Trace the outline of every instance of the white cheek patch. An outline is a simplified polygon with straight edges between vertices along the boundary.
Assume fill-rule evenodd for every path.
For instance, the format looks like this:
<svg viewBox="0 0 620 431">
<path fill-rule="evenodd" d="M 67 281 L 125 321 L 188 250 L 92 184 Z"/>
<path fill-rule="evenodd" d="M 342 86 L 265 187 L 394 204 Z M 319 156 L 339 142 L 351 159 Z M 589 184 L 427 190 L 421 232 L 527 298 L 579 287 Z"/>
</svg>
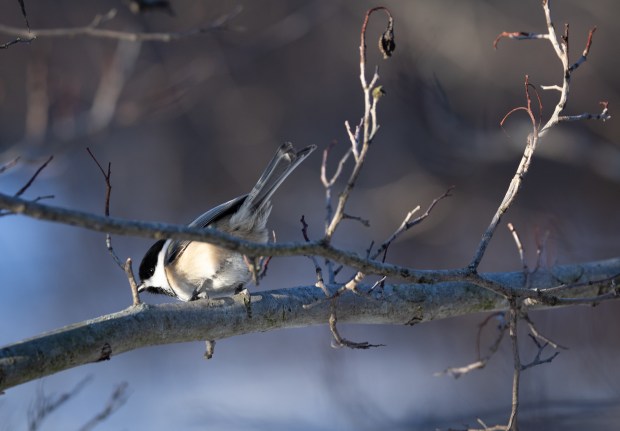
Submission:
<svg viewBox="0 0 620 431">
<path fill-rule="evenodd" d="M 149 285 L 156 287 L 159 287 L 165 290 L 172 292 L 172 289 L 168 281 L 164 267 L 164 261 L 165 255 L 171 240 L 167 240 L 164 244 L 161 251 L 159 252 L 157 262 L 153 276 L 149 280 Z"/>
</svg>

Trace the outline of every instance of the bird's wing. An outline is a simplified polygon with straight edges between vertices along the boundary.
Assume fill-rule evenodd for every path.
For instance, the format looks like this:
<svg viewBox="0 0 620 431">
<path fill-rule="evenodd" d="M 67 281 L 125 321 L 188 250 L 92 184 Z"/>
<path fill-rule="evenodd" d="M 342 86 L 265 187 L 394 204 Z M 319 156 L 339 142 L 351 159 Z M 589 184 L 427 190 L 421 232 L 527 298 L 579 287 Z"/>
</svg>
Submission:
<svg viewBox="0 0 620 431">
<path fill-rule="evenodd" d="M 202 214 L 187 226 L 192 227 L 207 228 L 211 224 L 223 218 L 236 212 L 247 197 L 249 195 L 243 195 L 217 206 Z M 176 260 L 183 252 L 191 241 L 185 240 L 173 240 L 168 247 L 165 258 L 166 262 L 170 263 Z"/>
</svg>

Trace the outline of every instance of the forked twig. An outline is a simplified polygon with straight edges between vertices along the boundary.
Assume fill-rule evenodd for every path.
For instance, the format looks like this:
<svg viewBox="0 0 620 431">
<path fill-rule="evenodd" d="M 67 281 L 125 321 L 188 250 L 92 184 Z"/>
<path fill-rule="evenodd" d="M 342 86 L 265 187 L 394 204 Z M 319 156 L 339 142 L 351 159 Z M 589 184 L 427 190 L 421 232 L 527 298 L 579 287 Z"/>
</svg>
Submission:
<svg viewBox="0 0 620 431">
<path fill-rule="evenodd" d="M 370 145 L 379 127 L 377 123 L 376 107 L 381 94 L 374 92 L 379 76 L 376 70 L 369 84 L 366 77 L 366 30 L 369 19 L 374 12 L 382 11 L 388 16 L 388 23 L 387 28 L 380 39 L 380 47 L 386 59 L 394 51 L 393 18 L 387 7 L 377 7 L 368 10 L 365 17 L 360 34 L 360 44 L 359 48 L 360 60 L 360 80 L 364 96 L 364 113 L 360 127 L 353 135 L 347 122 L 347 129 L 351 142 L 351 150 L 355 157 L 355 164 L 344 188 L 340 194 L 336 208 L 326 227 L 325 234 L 325 241 L 330 241 L 337 227 L 344 217 L 345 207 L 351 192 L 354 187 L 363 165 Z"/>
<path fill-rule="evenodd" d="M 600 114 L 591 114 L 587 113 L 574 116 L 561 116 L 567 102 L 572 74 L 580 65 L 586 61 L 591 48 L 595 27 L 590 30 L 582 55 L 575 63 L 570 64 L 568 49 L 568 26 L 566 26 L 564 34 L 559 42 L 551 16 L 550 7 L 551 0 L 544 0 L 542 4 L 547 24 L 547 33 L 513 32 L 503 32 L 494 40 L 494 47 L 497 48 L 497 43 L 504 37 L 514 39 L 544 39 L 550 42 L 563 66 L 563 78 L 562 85 L 548 86 L 542 88 L 560 91 L 560 96 L 553 113 L 547 121 L 544 126 L 536 125 L 531 107 L 528 78 L 526 76 L 526 92 L 527 106 L 515 108 L 506 115 L 500 124 L 502 124 L 508 116 L 517 111 L 522 110 L 526 111 L 532 120 L 533 131 L 528 137 L 526 146 L 520 164 L 503 200 L 484 234 L 469 266 L 470 271 L 475 272 L 478 267 L 488 245 L 502 216 L 509 208 L 519 192 L 523 177 L 527 174 L 532 155 L 540 138 L 544 136 L 553 126 L 563 121 L 573 121 L 585 119 L 598 119 L 604 121 L 611 118 L 607 102 L 602 102 L 603 109 Z"/>
<path fill-rule="evenodd" d="M 111 162 L 109 162 L 107 167 L 107 171 L 105 170 L 94 155 L 88 146 L 86 149 L 88 153 L 98 167 L 104 178 L 106 187 L 104 211 L 105 216 L 108 217 L 110 216 L 110 200 L 112 187 L 111 184 Z M 111 256 L 113 260 L 122 270 L 126 271 L 126 264 L 123 264 L 120 259 L 115 252 L 112 246 L 112 241 L 110 233 L 106 233 L 106 247 Z"/>
</svg>

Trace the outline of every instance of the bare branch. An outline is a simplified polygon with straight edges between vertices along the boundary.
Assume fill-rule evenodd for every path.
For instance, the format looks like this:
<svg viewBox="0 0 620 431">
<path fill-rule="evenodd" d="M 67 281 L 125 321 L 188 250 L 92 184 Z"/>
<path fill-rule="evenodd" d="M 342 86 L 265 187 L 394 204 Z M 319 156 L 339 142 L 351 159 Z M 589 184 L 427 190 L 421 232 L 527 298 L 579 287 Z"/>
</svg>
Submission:
<svg viewBox="0 0 620 431">
<path fill-rule="evenodd" d="M 543 364 L 552 362 L 560 353 L 559 350 L 550 356 L 544 359 L 541 358 L 542 355 L 547 346 L 549 346 L 549 343 L 542 344 L 538 342 L 537 337 L 529 333 L 530 338 L 534 342 L 538 349 L 537 353 L 534 359 L 530 363 L 526 364 L 521 364 L 521 371 L 524 371 L 535 366 L 541 365 Z"/>
<path fill-rule="evenodd" d="M 0 167 L 0 174 L 1 174 L 17 165 L 17 164 L 19 161 L 20 157 L 18 156 L 1 166 Z"/>
<path fill-rule="evenodd" d="M 217 29 L 225 28 L 230 21 L 238 15 L 243 9 L 238 5 L 234 10 L 201 27 L 177 32 L 162 32 L 140 33 L 106 29 L 100 28 L 100 25 L 113 19 L 116 15 L 116 9 L 112 9 L 104 15 L 96 15 L 90 23 L 82 27 L 68 28 L 40 29 L 24 29 L 0 24 L 0 33 L 25 39 L 29 42 L 37 38 L 72 37 L 81 36 L 137 42 L 170 42 L 210 32 Z"/>
<path fill-rule="evenodd" d="M 527 322 L 532 336 L 537 338 L 537 339 L 541 340 L 545 343 L 551 345 L 555 349 L 559 349 L 568 350 L 568 347 L 563 346 L 553 341 L 539 332 L 535 325 L 526 312 L 522 312 L 521 318 Z"/>
<path fill-rule="evenodd" d="M 347 214 L 348 213 L 343 213 L 343 220 L 353 220 L 358 222 L 364 226 L 366 227 L 370 227 L 370 221 L 359 216 L 355 216 Z"/>
<path fill-rule="evenodd" d="M 133 307 L 137 306 L 141 304 L 141 301 L 139 297 L 138 287 L 135 278 L 132 268 L 132 262 L 131 258 L 127 258 L 126 262 L 124 266 L 124 270 L 128 278 L 131 290 L 132 295 Z"/>
<path fill-rule="evenodd" d="M 3 44 L 0 44 L 0 49 L 6 49 L 13 45 L 21 43 L 25 43 L 28 44 L 34 40 L 34 38 L 24 38 L 18 37 L 15 39 L 10 41 Z"/>
<path fill-rule="evenodd" d="M 497 227 L 503 215 L 510 207 L 516 198 L 521 187 L 524 178 L 528 171 L 531 160 L 539 140 L 539 135 L 538 128 L 531 106 L 531 99 L 529 93 L 530 88 L 528 77 L 526 74 L 525 81 L 525 92 L 527 103 L 525 107 L 516 108 L 526 111 L 532 123 L 532 131 L 528 137 L 526 146 L 519 165 L 504 197 L 492 219 L 490 224 L 485 232 L 470 264 L 469 268 L 472 272 L 476 271 L 483 257 L 487 247 L 494 234 Z"/>
<path fill-rule="evenodd" d="M 105 171 L 88 146 L 86 149 L 87 151 L 98 167 L 104 178 L 106 187 L 105 200 L 104 213 L 107 218 L 110 214 L 109 206 L 110 208 L 110 200 L 112 187 L 111 184 L 111 162 L 109 162 L 107 167 L 107 171 Z M 120 259 L 115 252 L 112 246 L 112 241 L 110 233 L 106 233 L 106 247 L 112 258 L 119 268 L 127 272 L 126 264 L 123 264 Z M 134 305 L 135 303 L 135 297 L 134 299 Z"/>
<path fill-rule="evenodd" d="M 573 121 L 587 119 L 597 119 L 605 121 L 610 118 L 607 104 L 603 103 L 603 111 L 599 114 L 584 114 L 573 116 L 560 116 L 566 105 L 568 97 L 572 72 L 578 68 L 586 60 L 591 48 L 593 35 L 596 28 L 592 29 L 589 33 L 583 53 L 579 60 L 570 66 L 568 52 L 569 36 L 567 24 L 561 43 L 558 39 L 551 16 L 550 7 L 550 0 L 544 0 L 542 3 L 547 25 L 547 33 L 543 34 L 519 32 L 503 32 L 496 39 L 493 46 L 497 47 L 498 40 L 504 37 L 515 39 L 544 39 L 549 40 L 562 64 L 563 68 L 563 81 L 561 86 L 547 86 L 543 89 L 552 89 L 560 91 L 560 96 L 553 113 L 544 126 L 536 125 L 531 107 L 531 101 L 529 93 L 529 84 L 526 76 L 526 90 L 527 106 L 515 108 L 507 114 L 501 121 L 501 125 L 509 115 L 518 110 L 523 110 L 527 112 L 533 122 L 533 132 L 529 135 L 524 153 L 516 173 L 501 204 L 484 234 L 477 250 L 469 266 L 471 271 L 476 271 L 498 224 L 502 216 L 509 208 L 519 192 L 523 177 L 527 174 L 531 158 L 538 142 L 553 126 L 562 121 Z"/>
<path fill-rule="evenodd" d="M 519 392 L 520 388 L 520 375 L 522 368 L 520 357 L 518 339 L 518 328 L 519 310 L 516 298 L 510 298 L 509 301 L 510 305 L 509 312 L 509 317 L 508 321 L 509 325 L 509 333 L 512 345 L 513 359 L 513 368 L 512 401 L 511 413 L 506 429 L 512 431 L 518 431 L 518 425 Z"/>
<path fill-rule="evenodd" d="M 43 383 L 41 383 L 37 389 L 37 395 L 33 404 L 28 411 L 28 427 L 29 431 L 37 431 L 44 419 L 57 410 L 65 403 L 76 396 L 84 387 L 92 381 L 92 376 L 89 375 L 78 382 L 73 389 L 68 392 L 64 393 L 59 396 L 51 396 L 45 395 L 43 388 Z"/>
<path fill-rule="evenodd" d="M 337 322 L 336 307 L 335 302 L 338 299 L 332 299 L 332 309 L 329 320 L 329 324 L 330 330 L 333 336 L 333 346 L 338 348 L 343 347 L 354 349 L 366 349 L 386 346 L 381 344 L 371 344 L 367 342 L 354 342 L 347 339 L 341 336 L 337 328 Z"/>
<path fill-rule="evenodd" d="M 608 108 L 608 102 L 604 101 L 599 102 L 603 107 L 602 111 L 598 114 L 584 113 L 576 115 L 564 116 L 560 116 L 557 118 L 558 122 L 580 121 L 583 120 L 597 120 L 606 121 L 612 118 L 609 113 Z"/>
<path fill-rule="evenodd" d="M 115 412 L 127 402 L 128 398 L 127 390 L 129 385 L 126 381 L 117 386 L 111 395 L 102 411 L 96 415 L 89 421 L 81 427 L 80 426 L 79 431 L 89 431 L 106 420 L 111 415 Z"/>
<path fill-rule="evenodd" d="M 494 41 L 493 44 L 494 49 L 497 49 L 499 41 L 503 38 L 506 38 L 518 40 L 548 39 L 549 38 L 548 34 L 532 33 L 518 31 L 516 32 L 503 32 L 498 35 Z"/>
<path fill-rule="evenodd" d="M 525 259 L 523 246 L 517 231 L 514 227 L 512 223 L 508 223 L 507 226 L 512 235 L 519 254 L 520 261 L 522 265 L 523 271 L 526 277 L 526 281 L 525 286 L 528 284 L 529 270 Z"/>
<path fill-rule="evenodd" d="M 307 255 L 312 254 L 336 261 L 367 273 L 398 277 L 402 279 L 419 280 L 452 281 L 463 278 L 465 270 L 414 270 L 404 267 L 370 260 L 355 253 L 335 248 L 321 240 L 302 243 L 280 243 L 274 244 L 252 243 L 217 230 L 207 230 L 180 225 L 136 221 L 98 215 L 39 204 L 0 193 L 0 207 L 17 214 L 24 214 L 37 219 L 42 219 L 90 229 L 96 231 L 113 234 L 141 236 L 156 239 L 176 239 L 208 242 L 250 256 L 262 256 L 267 255 L 276 256 Z"/>
<path fill-rule="evenodd" d="M 108 359 L 121 353 L 147 346 L 190 341 L 218 340 L 237 335 L 317 324 L 328 322 L 331 314 L 331 305 L 327 303 L 306 307 L 325 297 L 325 292 L 315 286 L 256 292 L 250 296 L 242 293 L 231 297 L 161 304 L 132 306 L 122 311 L 65 327 L 0 349 L 0 390 L 72 367 Z M 344 294 L 338 298 L 338 321 L 348 323 L 391 324 L 405 324 L 433 320 L 492 309 L 498 310 L 507 307 L 504 298 L 466 282 L 435 284 L 384 285 L 384 296 L 380 301 L 364 295 Z M 553 268 L 555 273 L 566 275 L 580 271 L 584 280 L 592 280 L 592 284 L 580 291 L 579 296 L 594 295 L 602 286 L 595 281 L 620 271 L 620 258 L 586 265 Z M 523 275 L 521 271 L 503 274 L 484 274 L 485 278 L 507 286 L 515 286 L 516 294 L 530 291 L 522 288 Z M 531 283 L 534 289 L 548 283 L 555 283 L 555 277 L 540 272 L 533 274 Z M 325 286 L 329 294 L 333 294 L 340 286 Z M 249 318 L 247 307 L 249 301 L 253 312 Z M 161 330 L 161 322 L 166 322 L 166 331 Z"/>
<path fill-rule="evenodd" d="M 52 155 L 38 168 L 28 181 L 19 191 L 15 193 L 14 197 L 19 197 L 31 186 L 38 176 L 47 166 L 53 159 L 53 155 Z"/>
<path fill-rule="evenodd" d="M 521 287 L 522 279 L 513 285 L 506 285 L 486 276 L 473 273 L 468 269 L 420 270 L 369 259 L 352 252 L 336 248 L 322 240 L 299 243 L 280 243 L 274 244 L 252 243 L 216 230 L 206 230 L 180 225 L 153 223 L 101 216 L 74 210 L 70 210 L 41 204 L 17 198 L 0 193 L 0 207 L 16 214 L 24 214 L 30 217 L 81 227 L 96 231 L 113 234 L 130 235 L 156 239 L 174 239 L 207 242 L 248 256 L 274 256 L 313 255 L 323 257 L 353 268 L 362 273 L 391 277 L 415 283 L 468 282 L 506 297 L 515 294 L 515 289 Z M 521 298 L 532 298 L 547 305 L 556 305 L 557 298 L 547 296 L 544 291 L 536 290 L 542 286 L 533 283 L 530 290 L 518 292 Z M 550 278 L 545 287 L 558 286 L 558 281 L 571 279 L 577 282 L 587 279 L 587 273 L 581 272 L 561 275 L 556 267 L 553 274 L 539 274 Z M 616 270 L 604 276 L 611 277 L 620 272 Z M 579 289 L 572 289 L 576 294 Z M 611 258 L 610 264 L 616 260 Z"/>
<path fill-rule="evenodd" d="M 366 28 L 371 15 L 377 11 L 384 11 L 388 18 L 388 25 L 380 40 L 389 39 L 386 43 L 391 46 L 393 42 L 393 17 L 386 7 L 377 7 L 368 10 L 365 17 L 360 34 L 360 80 L 364 95 L 364 113 L 360 135 L 359 129 L 354 136 L 347 122 L 346 124 L 356 162 L 345 186 L 339 197 L 337 206 L 333 216 L 329 222 L 325 232 L 325 241 L 330 241 L 337 227 L 343 218 L 345 207 L 351 192 L 354 187 L 363 165 L 372 140 L 378 129 L 376 117 L 376 106 L 380 97 L 379 93 L 374 92 L 376 83 L 379 77 L 376 71 L 370 83 L 366 80 Z M 393 49 L 392 45 L 390 53 Z"/>
<path fill-rule="evenodd" d="M 476 348 L 477 346 L 477 361 L 460 367 L 450 367 L 443 371 L 433 374 L 436 376 L 440 376 L 447 375 L 457 379 L 463 375 L 475 370 L 484 368 L 498 350 L 508 327 L 508 325 L 504 323 L 499 326 L 499 332 L 494 342 L 489 349 L 487 354 L 483 357 L 480 352 L 480 341 L 482 330 L 493 317 L 504 316 L 505 312 L 501 312 L 493 313 L 486 317 L 479 326 L 478 330 Z"/>
<path fill-rule="evenodd" d="M 446 190 L 442 195 L 434 199 L 427 209 L 423 214 L 412 220 L 411 219 L 414 214 L 421 208 L 418 206 L 408 213 L 401 224 L 397 229 L 379 248 L 372 256 L 374 260 L 383 253 L 382 261 L 385 262 L 388 249 L 392 242 L 404 232 L 420 223 L 428 217 L 436 205 L 442 200 L 451 196 L 454 185 Z"/>
</svg>

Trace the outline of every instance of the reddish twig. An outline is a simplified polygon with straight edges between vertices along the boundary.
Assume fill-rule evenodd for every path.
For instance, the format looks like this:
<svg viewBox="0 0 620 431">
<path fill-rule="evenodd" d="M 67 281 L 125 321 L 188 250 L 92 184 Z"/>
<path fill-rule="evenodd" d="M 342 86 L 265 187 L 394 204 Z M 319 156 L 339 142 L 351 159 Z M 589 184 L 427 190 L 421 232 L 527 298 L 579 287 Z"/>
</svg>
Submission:
<svg viewBox="0 0 620 431">
<path fill-rule="evenodd" d="M 532 33 L 528 32 L 517 31 L 515 32 L 503 32 L 498 35 L 494 41 L 493 44 L 494 49 L 497 49 L 499 41 L 503 38 L 506 38 L 518 40 L 544 39 L 549 39 L 547 34 Z"/>
</svg>

